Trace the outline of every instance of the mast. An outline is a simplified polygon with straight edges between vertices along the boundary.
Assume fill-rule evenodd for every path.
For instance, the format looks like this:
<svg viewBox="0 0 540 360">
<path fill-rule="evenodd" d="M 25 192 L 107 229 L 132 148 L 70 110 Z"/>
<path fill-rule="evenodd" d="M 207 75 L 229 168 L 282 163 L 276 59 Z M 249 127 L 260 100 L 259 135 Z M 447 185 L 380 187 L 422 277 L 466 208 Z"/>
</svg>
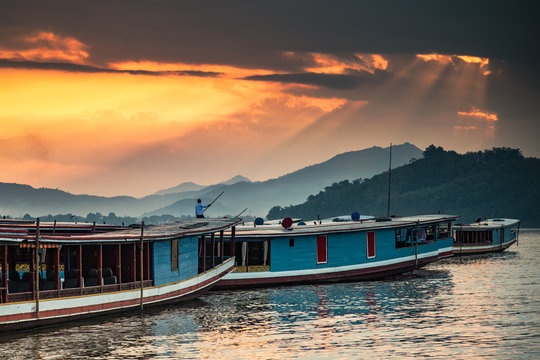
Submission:
<svg viewBox="0 0 540 360">
<path fill-rule="evenodd" d="M 391 217 L 390 216 L 390 205 L 391 187 L 391 168 L 392 150 L 392 143 L 390 143 L 390 151 L 389 166 L 388 185 L 388 197 L 387 214 L 387 218 Z"/>
</svg>

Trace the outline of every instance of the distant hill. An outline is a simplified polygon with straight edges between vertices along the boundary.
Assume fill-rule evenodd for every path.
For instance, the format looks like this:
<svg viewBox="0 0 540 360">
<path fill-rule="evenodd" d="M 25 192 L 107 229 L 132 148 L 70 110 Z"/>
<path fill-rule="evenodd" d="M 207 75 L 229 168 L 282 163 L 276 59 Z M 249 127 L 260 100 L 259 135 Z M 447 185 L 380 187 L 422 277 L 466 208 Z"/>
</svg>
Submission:
<svg viewBox="0 0 540 360">
<path fill-rule="evenodd" d="M 191 182 L 185 182 L 173 187 L 158 191 L 153 195 L 165 195 L 186 192 L 196 192 L 201 190 L 207 188 L 207 186 L 198 184 Z M 224 182 L 219 183 L 225 185 L 230 185 L 234 184 L 238 182 L 251 182 L 248 178 L 238 175 Z"/>
<path fill-rule="evenodd" d="M 139 199 L 127 196 L 108 197 L 88 195 L 75 195 L 58 189 L 42 188 L 37 189 L 28 185 L 24 185 L 11 183 L 0 183 L 0 216 L 5 215 L 9 215 L 15 217 L 19 217 L 25 214 L 29 214 L 33 216 L 38 216 L 50 214 L 65 214 L 70 213 L 80 215 L 85 215 L 91 212 L 99 212 L 105 214 L 112 212 L 117 214 L 133 216 L 138 216 L 150 208 L 160 207 L 175 201 L 180 198 L 177 194 L 168 195 L 154 195 Z"/>
<path fill-rule="evenodd" d="M 391 183 L 391 214 L 406 215 L 437 213 L 455 214 L 461 216 L 460 222 L 472 222 L 479 217 L 486 218 L 501 217 L 521 219 L 524 227 L 540 227 L 540 159 L 523 157 L 517 149 L 497 148 L 480 152 L 472 152 L 461 155 L 432 145 L 424 153 L 423 158 L 411 163 L 392 170 Z M 388 171 L 366 180 L 354 182 L 344 181 L 328 187 L 323 191 L 309 197 L 307 201 L 299 205 L 282 208 L 274 207 L 267 216 L 270 220 L 289 216 L 309 219 L 330 217 L 355 212 L 378 216 L 387 216 Z"/>
<path fill-rule="evenodd" d="M 176 193 L 191 191 L 198 191 L 204 188 L 205 188 L 205 186 L 196 184 L 192 182 L 185 182 L 173 187 L 158 191 L 153 195 L 166 195 Z"/>
<path fill-rule="evenodd" d="M 373 147 L 372 148 L 340 154 L 324 162 L 307 167 L 277 178 L 259 182 L 240 182 L 230 185 L 214 185 L 192 194 L 166 207 L 149 212 L 144 215 L 152 215 L 171 214 L 176 216 L 192 214 L 195 199 L 199 198 L 208 203 L 222 191 L 226 192 L 208 211 L 209 215 L 229 214 L 234 215 L 248 207 L 246 214 L 264 216 L 272 206 L 280 204 L 285 205 L 297 204 L 306 200 L 309 195 L 316 193 L 335 182 L 370 177 L 387 169 L 389 165 L 389 148 Z M 406 143 L 392 147 L 392 163 L 398 166 L 405 164 L 414 159 L 422 156 L 422 151 L 410 143 Z"/>
<path fill-rule="evenodd" d="M 195 200 L 199 198 L 208 203 L 222 191 L 226 192 L 208 211 L 209 216 L 235 215 L 248 208 L 244 215 L 264 216 L 275 205 L 288 205 L 303 203 L 310 194 L 317 193 L 326 186 L 347 179 L 351 180 L 370 177 L 388 169 L 389 148 L 373 147 L 368 149 L 350 152 L 338 155 L 322 163 L 309 166 L 278 178 L 260 182 L 251 182 L 245 177 L 237 176 L 225 182 L 205 187 L 192 183 L 185 183 L 142 198 L 136 198 L 127 196 L 109 197 L 86 195 L 75 195 L 61 190 L 41 188 L 37 189 L 27 185 L 0 183 L 0 215 L 7 215 L 18 217 L 28 213 L 33 216 L 52 214 L 68 214 L 85 215 L 98 212 L 105 214 L 112 212 L 121 216 L 145 216 L 169 214 L 174 216 L 193 215 Z M 412 159 L 422 157 L 422 151 L 413 145 L 407 143 L 392 147 L 392 163 L 398 166 L 407 163 Z"/>
</svg>

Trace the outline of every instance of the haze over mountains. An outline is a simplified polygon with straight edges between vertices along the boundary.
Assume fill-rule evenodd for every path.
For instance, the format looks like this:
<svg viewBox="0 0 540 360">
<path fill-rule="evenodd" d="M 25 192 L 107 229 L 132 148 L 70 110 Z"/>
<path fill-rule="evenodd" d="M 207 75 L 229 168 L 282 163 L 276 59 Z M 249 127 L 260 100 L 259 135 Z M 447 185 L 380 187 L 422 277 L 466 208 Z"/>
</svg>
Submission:
<svg viewBox="0 0 540 360">
<path fill-rule="evenodd" d="M 17 218 L 27 214 L 38 216 L 49 214 L 70 213 L 84 216 L 91 212 L 110 213 L 125 216 L 157 215 L 168 214 L 176 216 L 193 215 L 195 199 L 200 198 L 207 204 L 224 190 L 223 196 L 206 212 L 210 216 L 235 215 L 248 208 L 244 215 L 265 216 L 272 207 L 277 205 L 286 206 L 304 202 L 309 195 L 316 194 L 334 183 L 347 179 L 351 181 L 360 178 L 369 178 L 388 169 L 389 148 L 374 147 L 340 154 L 328 160 L 270 180 L 255 182 L 241 176 L 237 176 L 225 182 L 208 186 L 187 182 L 142 198 L 136 198 L 127 196 L 107 197 L 88 195 L 75 195 L 61 190 L 44 188 L 36 189 L 27 185 L 0 183 L 0 215 L 9 215 Z M 402 166 L 413 159 L 422 157 L 422 151 L 412 144 L 406 143 L 392 147 L 392 167 Z"/>
</svg>

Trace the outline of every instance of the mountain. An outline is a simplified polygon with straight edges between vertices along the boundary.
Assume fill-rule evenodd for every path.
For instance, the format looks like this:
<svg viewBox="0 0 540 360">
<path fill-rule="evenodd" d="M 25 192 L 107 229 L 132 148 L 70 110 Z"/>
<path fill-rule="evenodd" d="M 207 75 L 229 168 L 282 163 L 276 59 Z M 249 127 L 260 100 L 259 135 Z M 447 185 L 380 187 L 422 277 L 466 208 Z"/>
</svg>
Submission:
<svg viewBox="0 0 540 360">
<path fill-rule="evenodd" d="M 223 191 L 223 195 L 208 211 L 209 216 L 235 215 L 248 208 L 244 215 L 264 216 L 275 205 L 299 204 L 305 201 L 309 195 L 316 193 L 335 182 L 370 177 L 387 169 L 388 165 L 389 148 L 373 147 L 367 149 L 340 154 L 324 162 L 307 167 L 274 179 L 260 182 L 251 182 L 245 177 L 237 176 L 225 182 L 200 188 L 201 184 L 185 183 L 139 199 L 127 196 L 109 197 L 86 195 L 75 195 L 61 190 L 41 188 L 37 189 L 27 185 L 0 183 L 0 215 L 21 216 L 27 213 L 34 216 L 38 216 L 50 214 L 69 213 L 80 215 L 98 212 L 105 214 L 112 212 L 121 216 L 131 216 L 171 214 L 176 216 L 193 215 L 196 198 L 201 198 L 203 202 L 209 203 Z M 402 165 L 422 156 L 422 151 L 413 145 L 407 143 L 392 147 L 392 166 Z"/>
<path fill-rule="evenodd" d="M 309 195 L 316 193 L 335 182 L 370 177 L 387 169 L 389 165 L 389 148 L 373 147 L 372 148 L 340 154 L 322 163 L 312 165 L 280 177 L 260 182 L 240 182 L 230 185 L 219 184 L 208 187 L 192 195 L 168 206 L 144 214 L 151 215 L 171 214 L 176 216 L 193 214 L 195 199 L 200 198 L 206 203 L 210 202 L 224 190 L 224 194 L 208 211 L 208 215 L 213 216 L 226 214 L 231 215 L 240 213 L 243 209 L 248 208 L 246 214 L 260 216 L 264 216 L 272 206 L 280 204 L 297 204 L 306 200 Z M 392 164 L 397 167 L 422 156 L 422 151 L 413 145 L 406 143 L 392 147 Z"/>
<path fill-rule="evenodd" d="M 201 190 L 207 188 L 207 186 L 198 184 L 191 182 L 185 182 L 173 187 L 169 188 L 158 191 L 153 195 L 167 195 L 172 194 L 192 192 L 196 192 Z M 238 182 L 250 182 L 249 179 L 240 175 L 238 175 L 230 179 L 219 184 L 230 185 L 234 184 Z"/>
<path fill-rule="evenodd" d="M 238 175 L 234 177 L 224 182 L 223 182 L 219 184 L 227 185 L 231 185 L 235 184 L 239 182 L 249 182 L 251 181 L 247 178 L 240 175 Z"/>
<path fill-rule="evenodd" d="M 166 189 L 161 190 L 155 193 L 154 195 L 165 195 L 183 192 L 194 191 L 198 191 L 204 188 L 205 188 L 205 186 L 196 184 L 192 182 L 185 182 L 173 187 Z"/>
<path fill-rule="evenodd" d="M 520 219 L 523 227 L 540 227 L 540 159 L 523 157 L 517 149 L 497 148 L 480 152 L 472 152 L 461 155 L 432 145 L 424 153 L 424 158 L 392 170 L 391 181 L 391 214 L 406 215 L 437 213 L 437 212 L 462 216 L 459 222 L 467 223 L 472 222 L 479 217 L 486 218 L 504 217 Z M 388 171 L 363 181 L 352 182 L 346 181 L 334 184 L 318 194 L 310 196 L 307 201 L 299 205 L 282 208 L 274 207 L 267 216 L 270 220 L 288 217 L 298 217 L 306 219 L 324 218 L 351 213 L 355 211 L 368 215 L 387 216 Z"/>
</svg>

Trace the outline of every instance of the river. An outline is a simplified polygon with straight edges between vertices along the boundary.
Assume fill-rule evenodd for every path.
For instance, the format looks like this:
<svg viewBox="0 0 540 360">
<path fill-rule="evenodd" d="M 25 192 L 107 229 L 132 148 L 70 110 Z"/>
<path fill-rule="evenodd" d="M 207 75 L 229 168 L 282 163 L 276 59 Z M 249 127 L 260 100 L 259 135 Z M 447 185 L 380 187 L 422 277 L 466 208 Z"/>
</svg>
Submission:
<svg viewBox="0 0 540 360">
<path fill-rule="evenodd" d="M 143 314 L 125 315 L 18 333 L 2 334 L 0 341 L 0 358 L 5 359 L 216 359 L 361 359 L 433 357 L 439 359 L 487 358 L 492 359 L 540 359 L 540 230 L 521 230 L 518 244 L 501 253 L 445 259 L 417 271 L 387 280 L 363 282 L 297 286 L 229 292 L 212 292 L 185 305 L 160 308 Z"/>
</svg>

